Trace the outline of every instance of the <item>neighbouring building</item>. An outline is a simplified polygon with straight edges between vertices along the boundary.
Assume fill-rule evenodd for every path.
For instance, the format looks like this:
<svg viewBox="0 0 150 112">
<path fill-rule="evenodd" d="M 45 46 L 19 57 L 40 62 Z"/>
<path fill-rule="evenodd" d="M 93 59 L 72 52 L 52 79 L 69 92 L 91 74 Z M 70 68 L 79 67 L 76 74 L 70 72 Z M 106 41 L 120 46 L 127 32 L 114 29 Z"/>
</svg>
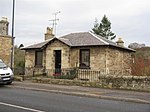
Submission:
<svg viewBox="0 0 150 112">
<path fill-rule="evenodd" d="M 4 19 L 0 20 L 0 59 L 1 59 L 8 65 L 10 65 L 10 61 L 11 51 L 11 37 L 12 36 L 8 35 L 8 31 L 9 21 L 8 23 L 7 18 L 2 18 Z"/>
<path fill-rule="evenodd" d="M 27 47 L 22 48 L 22 50 L 25 50 L 25 66 L 27 70 L 26 71 L 26 75 L 32 75 L 31 71 L 30 70 L 41 70 L 47 71 L 49 70 L 53 70 L 53 72 L 47 72 L 47 75 L 53 75 L 54 72 L 57 73 L 61 72 L 62 69 L 66 69 L 77 68 L 84 70 L 103 71 L 104 74 L 114 74 L 116 70 L 118 74 L 124 74 L 129 75 L 131 70 L 130 66 L 131 60 L 132 62 L 131 53 L 135 51 L 134 50 L 124 47 L 124 42 L 123 42 L 120 37 L 119 39 L 116 43 L 106 39 L 91 32 L 86 32 L 72 33 L 58 38 L 56 37 L 52 34 L 52 30 L 51 28 L 47 28 L 47 32 L 45 34 L 45 41 L 40 43 L 35 44 Z"/>
</svg>

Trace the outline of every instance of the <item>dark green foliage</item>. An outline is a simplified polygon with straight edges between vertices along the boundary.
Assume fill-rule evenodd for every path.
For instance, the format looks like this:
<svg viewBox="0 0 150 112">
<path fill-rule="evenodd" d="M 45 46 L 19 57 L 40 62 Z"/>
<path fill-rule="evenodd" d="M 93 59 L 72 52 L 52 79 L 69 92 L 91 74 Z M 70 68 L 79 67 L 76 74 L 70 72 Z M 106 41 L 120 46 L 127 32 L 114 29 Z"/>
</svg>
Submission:
<svg viewBox="0 0 150 112">
<path fill-rule="evenodd" d="M 110 39 L 111 40 L 115 39 L 116 36 L 113 32 L 112 34 L 111 27 L 111 23 L 107 18 L 105 14 L 101 21 L 101 23 L 98 23 L 98 22 L 97 18 L 95 21 L 94 28 L 92 29 L 94 32 L 96 34 L 106 38 L 106 39 Z"/>
<path fill-rule="evenodd" d="M 25 52 L 22 50 L 21 50 L 16 46 L 15 45 L 14 56 L 14 67 L 17 68 L 24 68 L 25 66 L 25 58 L 24 60 L 25 56 Z"/>
<path fill-rule="evenodd" d="M 16 46 L 15 45 L 14 54 L 14 73 L 15 75 L 19 75 L 24 74 L 25 60 L 25 51 L 21 50 Z"/>
<path fill-rule="evenodd" d="M 23 43 L 22 45 L 21 43 L 19 47 L 20 48 L 24 47 Z"/>
</svg>

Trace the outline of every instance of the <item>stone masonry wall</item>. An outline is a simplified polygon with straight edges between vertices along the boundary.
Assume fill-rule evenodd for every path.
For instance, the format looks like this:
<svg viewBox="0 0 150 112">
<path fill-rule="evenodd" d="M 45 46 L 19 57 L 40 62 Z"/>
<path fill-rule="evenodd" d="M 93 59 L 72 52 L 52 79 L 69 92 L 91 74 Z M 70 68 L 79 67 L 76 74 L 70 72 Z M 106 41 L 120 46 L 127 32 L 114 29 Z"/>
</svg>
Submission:
<svg viewBox="0 0 150 112">
<path fill-rule="evenodd" d="M 61 50 L 61 69 L 67 69 L 77 67 L 79 67 L 80 55 L 80 49 L 90 49 L 90 69 L 88 70 L 97 71 L 97 70 L 103 72 L 103 74 L 112 74 L 125 75 L 129 75 L 131 71 L 130 68 L 131 57 L 130 52 L 116 48 L 106 47 L 107 46 L 93 47 L 70 47 L 56 39 L 49 44 L 45 50 L 43 50 L 43 67 L 45 67 L 46 71 L 48 74 L 49 75 L 53 75 L 53 74 L 55 67 L 55 50 Z M 25 67 L 34 67 L 35 62 L 35 50 L 29 50 L 27 51 L 26 52 L 26 59 L 25 57 L 26 63 Z"/>
<path fill-rule="evenodd" d="M 101 47 L 103 46 L 99 47 L 92 47 L 90 51 L 90 66 L 92 70 L 104 70 L 106 67 L 106 47 Z"/>
<path fill-rule="evenodd" d="M 150 93 L 150 77 L 142 76 L 121 76 L 107 75 L 108 76 L 104 75 L 105 76 L 100 76 L 98 81 L 89 81 L 73 80 L 61 79 L 45 78 L 34 78 L 33 80 L 34 82 L 43 83 L 55 84 L 66 85 L 70 85 L 85 86 L 92 87 L 103 88 L 107 88 L 124 89 L 134 90 L 149 91 Z"/>
<path fill-rule="evenodd" d="M 96 70 L 105 69 L 106 63 L 105 64 L 106 55 L 105 57 L 106 53 L 106 48 L 102 47 L 77 47 L 75 48 L 71 48 L 71 53 L 70 57 L 71 61 L 70 60 L 71 64 L 70 62 L 72 68 L 75 67 L 79 67 L 79 59 L 80 59 L 79 57 L 80 49 L 90 49 L 90 66 L 91 70 Z"/>
<path fill-rule="evenodd" d="M 61 50 L 61 67 L 62 69 L 69 68 L 70 68 L 70 47 L 64 44 L 58 40 L 54 40 L 54 42 L 53 42 L 47 46 L 46 51 L 46 69 L 55 69 L 55 58 L 54 54 L 55 52 L 53 51 L 57 50 Z"/>
<path fill-rule="evenodd" d="M 35 65 L 35 52 L 37 51 L 33 50 L 26 50 L 25 57 L 25 67 L 29 68 L 33 68 Z M 45 56 L 46 58 L 46 53 L 44 49 L 43 52 L 43 62 L 42 66 L 45 67 L 46 60 Z"/>
<path fill-rule="evenodd" d="M 43 52 L 43 62 L 42 67 L 35 67 L 35 52 L 37 51 L 33 50 L 27 50 L 25 54 L 25 66 L 26 68 L 25 73 L 28 77 L 29 76 L 33 75 L 31 76 L 35 75 L 33 76 L 43 74 L 43 70 L 44 70 L 46 62 L 46 58 L 44 57 L 46 57 L 46 53 L 44 49 Z"/>
<path fill-rule="evenodd" d="M 10 66 L 10 62 L 11 50 L 11 36 L 6 36 L 0 35 L 0 59 L 1 59 L 9 66 Z"/>
<path fill-rule="evenodd" d="M 107 73 L 109 74 L 113 74 L 113 72 L 118 72 L 114 74 L 127 75 L 129 75 L 131 71 L 130 66 L 131 60 L 132 60 L 130 52 L 124 50 L 120 50 L 116 48 L 109 48 L 111 47 L 107 48 L 107 54 L 106 58 L 107 56 L 106 64 L 107 62 L 107 66 L 106 70 L 107 68 Z"/>
<path fill-rule="evenodd" d="M 27 50 L 25 53 L 25 67 L 28 68 L 33 68 L 35 64 L 35 50 Z"/>
<path fill-rule="evenodd" d="M 70 59 L 70 64 L 72 68 L 75 67 L 79 67 L 79 57 L 80 49 L 90 49 L 90 66 L 91 70 L 99 70 L 103 71 L 107 74 L 116 74 L 129 75 L 131 71 L 130 67 L 131 59 L 132 61 L 131 54 L 131 53 L 127 51 L 118 49 L 119 48 L 114 48 L 106 47 L 100 46 L 102 47 L 81 47 L 71 48 Z"/>
<path fill-rule="evenodd" d="M 70 53 L 71 51 L 70 56 L 70 66 L 73 68 L 79 67 L 79 51 L 80 53 L 79 48 L 71 48 Z"/>
</svg>

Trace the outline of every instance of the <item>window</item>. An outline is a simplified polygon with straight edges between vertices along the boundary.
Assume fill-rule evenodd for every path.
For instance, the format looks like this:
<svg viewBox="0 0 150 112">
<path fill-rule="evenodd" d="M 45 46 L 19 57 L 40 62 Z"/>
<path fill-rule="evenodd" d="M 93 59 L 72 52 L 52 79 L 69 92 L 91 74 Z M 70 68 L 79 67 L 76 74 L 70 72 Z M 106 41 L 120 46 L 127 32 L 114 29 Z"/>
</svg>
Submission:
<svg viewBox="0 0 150 112">
<path fill-rule="evenodd" d="M 80 68 L 90 68 L 90 50 L 88 49 L 80 49 Z"/>
<path fill-rule="evenodd" d="M 43 58 L 43 52 L 41 51 L 36 51 L 35 54 L 35 66 L 38 67 L 42 67 L 42 64 L 43 60 L 42 62 Z"/>
</svg>

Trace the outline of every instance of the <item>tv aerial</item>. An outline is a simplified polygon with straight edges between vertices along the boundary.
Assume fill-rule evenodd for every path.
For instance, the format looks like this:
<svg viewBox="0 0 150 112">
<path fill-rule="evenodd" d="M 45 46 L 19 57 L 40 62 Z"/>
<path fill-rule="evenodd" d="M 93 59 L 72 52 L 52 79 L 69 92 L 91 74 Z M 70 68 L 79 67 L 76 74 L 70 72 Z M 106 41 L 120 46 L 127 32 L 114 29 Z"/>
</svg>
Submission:
<svg viewBox="0 0 150 112">
<path fill-rule="evenodd" d="M 52 14 L 53 16 L 54 14 L 54 19 L 48 20 L 51 21 L 52 21 L 52 28 L 54 29 L 54 33 L 56 36 L 56 29 L 57 21 L 59 21 L 59 19 L 57 17 L 58 14 L 62 12 L 59 11 Z"/>
</svg>

